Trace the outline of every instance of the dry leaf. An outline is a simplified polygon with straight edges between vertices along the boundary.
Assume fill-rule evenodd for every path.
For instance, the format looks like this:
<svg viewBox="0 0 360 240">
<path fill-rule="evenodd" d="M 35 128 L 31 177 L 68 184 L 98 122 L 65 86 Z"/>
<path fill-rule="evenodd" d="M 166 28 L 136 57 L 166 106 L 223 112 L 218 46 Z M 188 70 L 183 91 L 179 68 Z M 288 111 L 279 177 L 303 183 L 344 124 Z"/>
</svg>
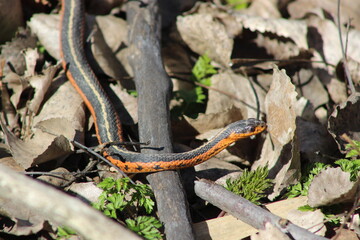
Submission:
<svg viewBox="0 0 360 240">
<path fill-rule="evenodd" d="M 80 134 L 83 130 L 85 119 L 84 105 L 80 97 L 68 81 L 64 83 L 64 78 L 59 78 L 52 84 L 50 92 L 56 90 L 42 107 L 41 111 L 33 120 L 33 133 L 30 138 L 26 138 L 24 141 L 19 139 L 9 132 L 4 129 L 5 134 L 12 153 L 18 164 L 26 169 L 32 166 L 67 155 L 73 151 L 73 148 L 66 138 L 73 140 L 74 139 L 82 141 L 82 136 Z M 52 135 L 43 131 L 44 130 L 57 135 L 57 136 Z M 78 134 L 75 136 L 76 130 Z"/>
<path fill-rule="evenodd" d="M 67 127 L 69 127 L 80 132 L 83 132 L 85 120 L 85 107 L 83 102 L 80 96 L 76 91 L 72 85 L 62 76 L 54 81 L 49 90 L 48 94 L 51 96 L 42 107 L 41 111 L 38 115 L 34 117 L 33 122 L 34 126 L 35 125 L 40 122 L 45 120 L 56 119 L 67 119 L 71 124 Z M 51 128 L 47 130 L 51 132 Z M 66 136 L 71 139 L 73 139 L 69 136 Z"/>
<path fill-rule="evenodd" d="M 45 95 L 47 92 L 57 71 L 57 67 L 51 66 L 44 71 L 44 75 L 37 75 L 30 78 L 29 79 L 29 84 L 34 88 L 35 92 L 33 99 L 31 100 L 29 105 L 29 109 L 32 113 L 37 114 L 41 104 L 43 102 Z"/>
<path fill-rule="evenodd" d="M 327 230 L 325 225 L 324 224 L 324 214 L 318 209 L 319 210 L 305 212 L 297 210 L 293 210 L 288 213 L 287 219 L 291 221 L 293 223 L 303 228 L 308 230 L 313 233 L 317 235 L 324 236 L 326 231 Z"/>
<path fill-rule="evenodd" d="M 30 48 L 36 48 L 37 38 L 31 35 L 29 30 L 18 29 L 18 35 L 22 37 L 15 37 L 12 41 L 5 44 L 1 46 L 1 59 L 5 59 L 9 64 L 5 64 L 3 71 L 3 76 L 11 73 L 15 70 L 16 74 L 23 75 L 26 68 L 24 55 L 23 50 Z M 13 70 L 9 67 L 10 64 L 13 68 Z"/>
<path fill-rule="evenodd" d="M 24 74 L 27 78 L 29 76 L 34 76 L 35 74 L 35 70 L 36 64 L 39 58 L 39 54 L 37 50 L 38 49 L 33 49 L 29 48 L 25 50 L 24 53 L 26 65 L 26 70 Z"/>
<path fill-rule="evenodd" d="M 315 109 L 317 109 L 319 106 L 327 104 L 329 100 L 328 94 L 320 80 L 318 76 L 311 70 L 304 69 L 300 69 L 300 71 L 296 73 L 292 80 L 294 84 L 298 85 L 296 89 L 299 95 L 309 99 Z"/>
<path fill-rule="evenodd" d="M 37 179 L 50 184 L 56 187 L 62 188 L 61 187 L 67 186 L 70 181 L 75 181 L 76 179 L 74 175 L 70 173 L 67 169 L 60 167 L 50 171 L 48 175 L 39 176 Z"/>
<path fill-rule="evenodd" d="M 121 50 L 124 49 L 127 43 L 127 31 L 128 31 L 126 22 L 122 19 L 112 16 L 99 16 L 95 18 L 91 16 L 87 16 L 88 29 L 94 29 L 94 33 L 90 35 L 91 37 L 92 45 L 91 43 L 92 54 L 101 70 L 94 69 L 95 71 L 104 72 L 109 76 L 120 81 L 122 87 L 129 89 L 134 89 L 134 82 L 128 77 L 129 75 L 127 69 L 129 69 L 128 62 L 126 59 L 116 57 L 116 54 L 120 54 Z"/>
<path fill-rule="evenodd" d="M 310 13 L 317 14 L 321 16 L 325 14 L 330 14 L 332 19 L 337 19 L 337 1 L 329 0 L 295 0 L 297 1 L 290 2 L 287 8 L 289 13 L 292 18 L 299 19 L 304 17 Z M 360 31 L 360 19 L 358 14 L 360 11 L 360 2 L 351 0 L 341 0 L 340 10 L 341 20 L 343 25 L 347 24 L 349 19 L 351 19 L 351 24 L 355 26 Z"/>
<path fill-rule="evenodd" d="M 243 11 L 246 14 L 260 17 L 265 18 L 281 18 L 281 14 L 278 8 L 278 4 L 277 0 L 251 0 L 251 4 L 248 8 Z"/>
<path fill-rule="evenodd" d="M 265 97 L 265 93 L 259 86 L 255 84 L 250 80 L 238 74 L 235 74 L 229 70 L 222 73 L 216 74 L 218 75 L 213 75 L 211 79 L 212 85 L 211 84 L 212 89 L 209 90 L 209 99 L 207 105 L 206 114 L 209 114 L 222 112 L 226 109 L 230 109 L 234 107 L 240 110 L 240 113 L 237 120 L 242 119 L 252 118 L 256 118 L 258 111 L 264 112 L 263 104 Z"/>
<path fill-rule="evenodd" d="M 32 166 L 46 162 L 57 158 L 66 156 L 73 151 L 72 145 L 68 141 L 63 135 L 58 137 L 45 133 L 41 131 L 37 131 L 33 138 L 27 141 L 19 139 L 6 129 L 6 126 L 2 125 L 3 132 L 4 132 L 6 141 L 9 146 L 13 156 L 18 164 L 22 167 L 26 169 Z M 45 120 L 42 124 L 46 125 L 47 121 L 51 125 L 59 128 L 58 131 L 62 135 L 65 129 L 68 129 L 71 124 L 64 119 L 52 119 L 50 120 Z M 70 139 L 73 139 L 75 135 L 75 131 L 73 129 L 73 133 Z"/>
<path fill-rule="evenodd" d="M 228 35 L 226 30 L 224 26 L 219 22 L 210 14 L 192 14 L 194 15 L 182 16 L 178 17 L 176 25 L 180 34 L 182 38 L 191 49 L 193 51 L 200 55 L 206 54 L 214 61 L 219 63 L 224 66 L 229 66 L 230 62 L 230 58 L 233 46 L 233 41 Z"/>
<path fill-rule="evenodd" d="M 357 234 L 353 231 L 349 230 L 350 229 L 340 228 L 342 229 L 337 229 L 336 232 L 337 233 L 336 238 L 334 237 L 330 239 L 337 240 L 358 240 L 359 238 Z M 340 234 L 339 232 L 340 230 Z"/>
<path fill-rule="evenodd" d="M 280 38 L 281 37 L 289 40 L 295 43 L 295 47 L 301 49 L 308 49 L 307 38 L 306 39 L 307 29 L 306 22 L 301 20 L 274 19 L 268 19 L 259 17 L 243 15 L 244 14 L 235 14 L 236 21 L 242 24 L 244 28 L 254 32 L 266 33 L 270 33 L 274 34 Z"/>
<path fill-rule="evenodd" d="M 354 201 L 357 188 L 360 182 L 360 178 L 357 182 L 350 182 L 350 173 L 342 171 L 340 167 L 336 168 L 328 168 L 322 171 L 316 176 L 314 178 L 309 188 L 308 198 L 308 202 L 309 206 L 313 207 L 326 206 L 346 202 L 350 202 Z"/>
<path fill-rule="evenodd" d="M 35 14 L 27 23 L 31 30 L 38 38 L 41 43 L 45 48 L 50 55 L 56 59 L 60 59 L 60 44 L 59 46 L 60 36 L 59 28 L 60 26 L 60 16 L 57 14 Z"/>
<path fill-rule="evenodd" d="M 17 236 L 25 236 L 38 233 L 40 231 L 44 228 L 45 219 L 37 214 L 37 213 L 29 210 L 25 208 L 19 206 L 11 201 L 5 201 L 0 198 L 0 211 L 1 215 L 9 217 L 12 221 L 9 223 L 3 225 L 1 231 L 10 234 Z"/>
<path fill-rule="evenodd" d="M 238 120 L 243 119 L 242 113 L 241 113 L 240 109 L 239 109 L 235 107 L 231 107 L 230 109 L 223 109 L 226 111 L 215 113 L 203 114 L 199 114 L 197 118 L 198 119 L 194 119 L 184 116 L 185 120 L 199 133 L 203 133 L 209 130 L 218 128 L 222 128 L 229 124 Z"/>
<path fill-rule="evenodd" d="M 26 81 L 21 77 L 15 73 L 8 73 L 3 80 L 4 83 L 7 83 L 8 88 L 12 90 L 13 92 L 12 96 L 10 98 L 11 102 L 15 108 L 17 108 L 21 100 L 21 94 L 29 87 L 29 83 Z"/>
<path fill-rule="evenodd" d="M 275 240 L 273 239 L 282 240 L 290 240 L 290 237 L 288 236 L 284 233 L 279 230 L 280 229 L 276 227 L 271 224 L 272 223 L 266 222 L 265 225 L 265 229 L 261 229 L 257 234 L 253 234 L 251 237 L 251 240 Z"/>
<path fill-rule="evenodd" d="M 75 193 L 80 196 L 81 196 L 81 198 L 85 199 L 90 202 L 94 202 L 98 201 L 98 197 L 100 196 L 103 191 L 103 190 L 98 187 L 92 182 L 87 182 L 85 183 L 73 183 L 68 190 Z"/>
<path fill-rule="evenodd" d="M 274 65 L 273 81 L 269 91 L 266 96 L 265 105 L 267 116 L 268 131 L 269 133 L 264 143 L 260 159 L 253 164 L 252 169 L 256 169 L 260 165 L 268 165 L 270 171 L 268 176 L 275 180 L 274 191 L 270 198 L 277 196 L 285 187 L 296 182 L 299 177 L 300 171 L 300 157 L 295 133 L 296 127 L 296 116 L 295 112 L 296 96 L 295 86 L 291 83 L 290 79 L 286 74 L 284 70 L 280 70 Z"/>
<path fill-rule="evenodd" d="M 324 61 L 328 64 L 337 65 L 342 58 L 342 54 L 340 42 L 339 43 L 338 29 L 334 22 L 327 20 L 322 19 L 316 16 L 311 15 L 307 20 L 307 24 L 309 29 L 308 34 L 309 46 L 315 49 L 317 54 L 315 54 L 312 60 L 317 61 Z M 360 31 L 350 29 L 348 34 L 347 53 L 348 56 L 356 61 L 360 62 L 360 50 L 357 44 L 360 38 Z M 318 63 L 314 63 L 314 66 L 317 66 L 321 68 L 325 68 L 324 64 Z M 346 31 L 343 27 L 342 31 L 343 35 L 343 39 L 346 39 Z M 333 67 L 328 70 L 333 71 Z"/>
</svg>

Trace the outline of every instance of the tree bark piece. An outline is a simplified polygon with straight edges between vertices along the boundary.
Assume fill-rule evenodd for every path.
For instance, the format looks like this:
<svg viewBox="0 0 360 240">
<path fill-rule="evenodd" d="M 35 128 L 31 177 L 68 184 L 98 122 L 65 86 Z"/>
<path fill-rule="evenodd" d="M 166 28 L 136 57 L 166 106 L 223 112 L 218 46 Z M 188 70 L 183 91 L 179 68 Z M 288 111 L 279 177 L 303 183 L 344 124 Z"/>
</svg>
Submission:
<svg viewBox="0 0 360 240">
<path fill-rule="evenodd" d="M 265 223 L 268 222 L 277 227 L 281 231 L 289 235 L 294 239 L 324 240 L 325 238 L 314 234 L 292 223 L 273 214 L 243 198 L 227 190 L 223 187 L 205 180 L 195 181 L 195 192 L 198 196 L 225 211 L 244 222 L 252 226 L 257 229 L 265 229 Z"/>
<path fill-rule="evenodd" d="M 164 69 L 161 57 L 160 48 L 160 35 L 161 27 L 160 16 L 158 10 L 158 4 L 156 0 L 150 0 L 146 4 L 133 1 L 128 2 L 127 7 L 127 14 L 129 26 L 129 47 L 132 51 L 128 61 L 133 69 L 136 88 L 138 93 L 139 129 L 140 140 L 145 142 L 150 141 L 150 147 L 143 147 L 141 152 L 148 153 L 156 151 L 149 148 L 161 148 L 162 152 L 172 152 L 169 110 L 169 98 L 172 86 L 169 78 Z M 194 239 L 191 221 L 189 214 L 186 197 L 182 186 L 179 174 L 175 171 L 168 171 L 150 174 L 147 178 L 151 185 L 156 197 L 160 220 L 164 223 L 166 238 L 169 240 Z"/>
<path fill-rule="evenodd" d="M 17 173 L 0 164 L 0 198 L 8 201 L 12 201 L 20 207 L 24 207 L 38 213 L 44 217 L 63 226 L 67 226 L 73 229 L 85 239 L 104 240 L 119 239 L 119 235 L 123 239 L 132 240 L 141 239 L 139 236 L 108 218 L 101 213 L 78 199 L 71 197 L 60 191 L 23 175 Z"/>
</svg>

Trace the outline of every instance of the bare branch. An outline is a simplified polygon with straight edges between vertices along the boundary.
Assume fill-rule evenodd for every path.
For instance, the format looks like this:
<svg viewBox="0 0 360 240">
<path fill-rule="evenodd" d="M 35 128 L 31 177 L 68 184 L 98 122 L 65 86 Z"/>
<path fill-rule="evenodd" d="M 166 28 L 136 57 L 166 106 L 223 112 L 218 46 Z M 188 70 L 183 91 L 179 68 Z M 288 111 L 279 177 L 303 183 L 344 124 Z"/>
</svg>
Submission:
<svg viewBox="0 0 360 240">
<path fill-rule="evenodd" d="M 30 178 L 17 173 L 0 164 L 0 199 L 14 202 L 19 206 L 27 208 L 35 212 L 37 212 L 45 218 L 64 226 L 67 226 L 73 229 L 82 236 L 87 239 L 100 239 L 104 240 L 119 239 L 119 235 L 123 239 L 133 240 L 141 238 L 134 233 L 119 224 L 106 217 L 101 213 L 78 199 L 71 197 L 60 191 Z"/>
</svg>

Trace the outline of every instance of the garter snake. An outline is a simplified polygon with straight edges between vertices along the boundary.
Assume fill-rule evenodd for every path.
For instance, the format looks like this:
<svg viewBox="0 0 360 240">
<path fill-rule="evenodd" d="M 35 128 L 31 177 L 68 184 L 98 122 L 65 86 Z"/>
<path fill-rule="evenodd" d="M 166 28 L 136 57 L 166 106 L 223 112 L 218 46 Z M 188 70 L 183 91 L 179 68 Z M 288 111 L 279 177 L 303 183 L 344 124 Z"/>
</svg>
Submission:
<svg viewBox="0 0 360 240">
<path fill-rule="evenodd" d="M 61 23 L 61 54 L 63 67 L 69 80 L 76 90 L 81 96 L 94 119 L 97 138 L 100 144 L 114 142 L 123 141 L 121 123 L 113 105 L 95 75 L 86 59 L 84 48 L 84 27 L 85 17 L 84 4 L 82 0 L 62 0 Z M 103 152 L 104 156 L 114 164 L 121 168 L 124 172 L 133 173 L 158 171 L 191 167 L 207 160 L 215 155 L 237 140 L 251 136 L 260 133 L 266 129 L 266 125 L 263 121 L 250 118 L 251 119 L 238 121 L 231 124 L 226 127 L 207 143 L 193 150 L 184 153 L 144 154 L 130 151 L 121 146 L 112 145 Z"/>
</svg>

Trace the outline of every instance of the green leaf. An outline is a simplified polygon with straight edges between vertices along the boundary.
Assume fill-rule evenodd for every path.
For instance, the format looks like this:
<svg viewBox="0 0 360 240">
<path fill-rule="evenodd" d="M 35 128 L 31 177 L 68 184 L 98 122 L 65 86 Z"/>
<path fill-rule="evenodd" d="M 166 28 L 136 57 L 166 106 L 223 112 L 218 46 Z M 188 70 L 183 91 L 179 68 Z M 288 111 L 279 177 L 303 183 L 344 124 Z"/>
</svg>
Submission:
<svg viewBox="0 0 360 240">
<path fill-rule="evenodd" d="M 66 227 L 58 227 L 57 230 L 57 239 L 67 239 L 74 235 L 76 235 L 76 232 L 70 228 L 65 226 Z"/>
<path fill-rule="evenodd" d="M 138 235 L 142 236 L 146 239 L 152 239 L 150 240 L 162 239 L 162 235 L 160 231 L 159 230 L 162 226 L 161 222 L 155 218 L 154 217 L 144 216 L 140 216 L 134 219 L 126 219 L 125 222 L 128 228 L 133 231 L 137 233 Z"/>
<path fill-rule="evenodd" d="M 306 212 L 307 211 L 314 211 L 317 209 L 312 207 L 311 207 L 308 205 L 303 205 L 305 206 L 301 206 L 297 209 L 300 211 Z"/>
</svg>

